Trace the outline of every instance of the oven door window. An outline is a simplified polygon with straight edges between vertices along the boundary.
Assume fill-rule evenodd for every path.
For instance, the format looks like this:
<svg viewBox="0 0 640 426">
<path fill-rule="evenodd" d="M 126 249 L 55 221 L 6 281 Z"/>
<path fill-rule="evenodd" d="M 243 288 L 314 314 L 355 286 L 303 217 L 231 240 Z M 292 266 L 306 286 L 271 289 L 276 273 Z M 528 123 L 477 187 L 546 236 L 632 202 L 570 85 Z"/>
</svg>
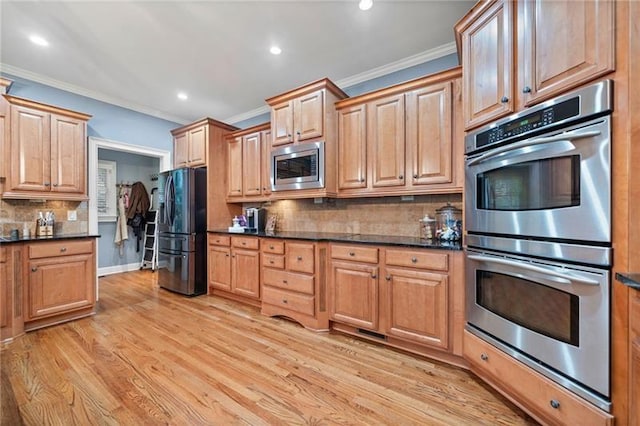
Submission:
<svg viewBox="0 0 640 426">
<path fill-rule="evenodd" d="M 520 211 L 553 209 L 580 205 L 580 155 L 567 156 L 542 159 L 510 165 L 477 174 L 477 208 L 487 210 Z"/>
<path fill-rule="evenodd" d="M 579 296 L 565 292 L 531 281 L 504 274 L 486 271 L 476 270 L 476 303 L 499 316 L 528 329 L 552 338 L 579 347 Z"/>
</svg>

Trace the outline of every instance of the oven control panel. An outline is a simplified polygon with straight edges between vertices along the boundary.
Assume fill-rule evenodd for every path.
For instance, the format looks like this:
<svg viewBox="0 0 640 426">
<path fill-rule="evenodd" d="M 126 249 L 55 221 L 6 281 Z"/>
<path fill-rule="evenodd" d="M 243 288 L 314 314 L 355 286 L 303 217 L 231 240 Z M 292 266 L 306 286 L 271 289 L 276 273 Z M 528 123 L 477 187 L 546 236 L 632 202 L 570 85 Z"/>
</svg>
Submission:
<svg viewBox="0 0 640 426">
<path fill-rule="evenodd" d="M 550 100 L 521 112 L 498 121 L 468 134 L 465 138 L 465 153 L 469 154 L 479 151 L 484 151 L 495 145 L 501 145 L 509 141 L 513 141 L 522 139 L 549 131 L 561 124 L 567 124 L 590 119 L 597 115 L 602 115 L 612 111 L 612 80 L 605 80 L 560 97 Z"/>
</svg>

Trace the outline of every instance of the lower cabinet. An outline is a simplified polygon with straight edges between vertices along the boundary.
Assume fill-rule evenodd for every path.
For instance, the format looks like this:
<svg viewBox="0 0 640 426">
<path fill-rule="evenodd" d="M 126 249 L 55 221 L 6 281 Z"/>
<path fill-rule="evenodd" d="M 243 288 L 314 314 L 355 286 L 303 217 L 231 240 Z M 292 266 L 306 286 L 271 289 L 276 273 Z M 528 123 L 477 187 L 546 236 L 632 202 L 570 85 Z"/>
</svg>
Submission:
<svg viewBox="0 0 640 426">
<path fill-rule="evenodd" d="M 26 279 L 24 289 L 24 326 L 26 331 L 72 319 L 93 314 L 95 305 L 96 274 L 95 257 L 95 239 L 69 240 L 30 243 L 26 245 L 28 256 L 24 273 Z"/>
<path fill-rule="evenodd" d="M 572 425 L 613 425 L 613 417 L 565 389 L 474 335 L 465 330 L 464 335 L 464 355 L 470 364 L 471 370 L 508 398 L 514 401 L 537 420 L 543 424 Z"/>
<path fill-rule="evenodd" d="M 249 303 L 258 307 L 260 303 L 260 279 L 259 238 L 248 236 L 226 236 L 214 234 L 209 234 L 208 238 L 209 278 L 209 286 L 210 292 Z"/>
<path fill-rule="evenodd" d="M 384 341 L 393 345 L 416 351 L 417 346 L 461 355 L 461 332 L 464 320 L 463 315 L 464 296 L 462 290 L 462 253 L 448 253 L 437 250 L 382 247 L 338 244 L 331 244 L 331 255 L 329 287 L 329 298 L 330 318 L 335 329 Z M 451 291 L 451 282 L 455 282 L 455 292 Z"/>
<path fill-rule="evenodd" d="M 328 318 L 325 301 L 325 269 L 326 243 L 301 242 L 289 240 L 263 239 L 261 244 L 262 266 L 262 306 L 261 311 L 264 315 L 275 316 L 283 316 L 293 319 L 307 328 L 314 330 L 328 330 Z"/>
<path fill-rule="evenodd" d="M 640 290 L 629 290 L 630 294 L 630 309 L 629 324 L 631 325 L 630 332 L 630 366 L 629 373 L 630 395 L 629 419 L 630 425 L 640 425 Z"/>
</svg>

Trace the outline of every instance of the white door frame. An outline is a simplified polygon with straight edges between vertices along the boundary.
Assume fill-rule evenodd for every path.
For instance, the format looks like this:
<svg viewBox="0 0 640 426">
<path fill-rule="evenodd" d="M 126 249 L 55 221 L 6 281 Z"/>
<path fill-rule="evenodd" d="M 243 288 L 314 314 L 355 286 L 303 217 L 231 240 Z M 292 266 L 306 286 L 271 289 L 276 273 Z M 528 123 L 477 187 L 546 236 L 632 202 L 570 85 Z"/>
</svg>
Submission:
<svg viewBox="0 0 640 426">
<path fill-rule="evenodd" d="M 97 184 L 96 180 L 98 167 L 98 149 L 100 148 L 140 155 L 159 158 L 159 172 L 170 170 L 172 166 L 171 152 L 143 146 L 136 145 L 90 136 L 88 139 L 88 218 L 89 221 L 88 228 L 90 235 L 98 235 L 97 192 Z M 98 246 L 96 243 L 96 251 L 95 262 L 96 272 L 98 269 Z M 96 299 L 98 299 L 98 274 L 96 274 Z"/>
</svg>

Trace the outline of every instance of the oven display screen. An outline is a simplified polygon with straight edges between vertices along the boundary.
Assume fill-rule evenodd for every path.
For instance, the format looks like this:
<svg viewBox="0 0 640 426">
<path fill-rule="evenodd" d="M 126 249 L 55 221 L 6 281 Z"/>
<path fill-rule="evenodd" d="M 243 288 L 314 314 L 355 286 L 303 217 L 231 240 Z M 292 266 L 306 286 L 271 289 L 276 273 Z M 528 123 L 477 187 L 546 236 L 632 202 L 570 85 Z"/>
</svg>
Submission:
<svg viewBox="0 0 640 426">
<path fill-rule="evenodd" d="M 578 296 L 549 287 L 536 282 L 527 280 L 509 275 L 479 270 L 476 273 L 476 300 L 477 304 L 507 320 L 533 331 L 555 339 L 579 347 L 579 300 Z"/>
<path fill-rule="evenodd" d="M 542 113 L 539 113 L 529 116 L 522 120 L 510 123 L 505 127 L 505 131 L 509 132 L 517 128 L 523 127 L 531 124 L 532 125 L 539 122 L 542 118 Z"/>
</svg>

